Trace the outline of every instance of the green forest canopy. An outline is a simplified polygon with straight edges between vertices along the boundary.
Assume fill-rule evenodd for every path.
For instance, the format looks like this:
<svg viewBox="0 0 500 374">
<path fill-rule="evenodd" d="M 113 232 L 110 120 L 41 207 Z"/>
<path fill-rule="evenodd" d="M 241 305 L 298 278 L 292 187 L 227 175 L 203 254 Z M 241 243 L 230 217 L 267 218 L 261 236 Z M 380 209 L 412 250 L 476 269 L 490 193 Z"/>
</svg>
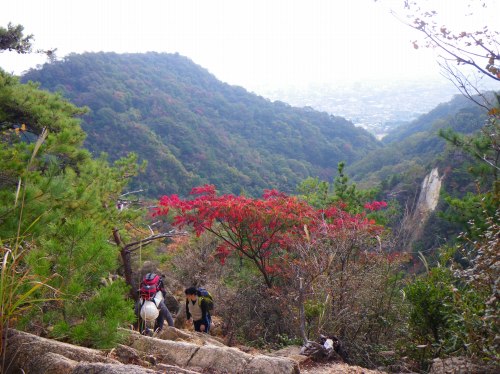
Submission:
<svg viewBox="0 0 500 374">
<path fill-rule="evenodd" d="M 80 55 L 70 55 L 62 61 L 44 65 L 42 69 L 29 71 L 22 79 L 40 82 L 42 88 L 60 92 L 77 105 L 90 107 L 90 113 L 83 117 L 82 127 L 88 134 L 86 147 L 96 154 L 107 152 L 113 160 L 132 151 L 148 162 L 148 170 L 134 183 L 145 188 L 150 196 L 173 192 L 186 193 L 194 184 L 215 183 L 222 192 L 244 193 L 259 195 L 266 187 L 291 192 L 300 181 L 310 176 L 330 180 L 334 177 L 338 161 L 354 162 L 367 152 L 382 147 L 373 136 L 344 119 L 306 108 L 295 108 L 281 102 L 271 102 L 241 88 L 223 83 L 187 58 L 176 54 L 145 53 L 140 54 L 87 53 Z"/>
</svg>

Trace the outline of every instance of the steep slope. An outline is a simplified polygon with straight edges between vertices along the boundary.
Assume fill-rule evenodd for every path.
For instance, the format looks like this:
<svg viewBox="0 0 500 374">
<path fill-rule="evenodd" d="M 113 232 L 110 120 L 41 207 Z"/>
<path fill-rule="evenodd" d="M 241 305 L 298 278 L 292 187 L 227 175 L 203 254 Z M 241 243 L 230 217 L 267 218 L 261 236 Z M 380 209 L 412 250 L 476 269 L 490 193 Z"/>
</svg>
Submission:
<svg viewBox="0 0 500 374">
<path fill-rule="evenodd" d="M 305 108 L 295 108 L 280 102 L 271 102 L 237 87 L 220 82 L 212 75 L 186 58 L 176 54 L 136 54 L 89 53 L 81 55 L 71 55 L 63 61 L 44 65 L 42 69 L 29 71 L 22 79 L 40 82 L 42 88 L 60 92 L 78 105 L 90 107 L 91 112 L 83 118 L 83 127 L 88 135 L 86 146 L 94 153 L 107 152 L 112 160 L 132 151 L 137 152 L 140 158 L 148 160 L 148 171 L 136 183 L 147 188 L 150 196 L 166 193 L 185 193 L 195 184 L 212 183 L 225 192 L 259 194 L 266 188 L 277 188 L 284 191 L 293 191 L 298 182 L 309 176 L 318 176 L 324 179 L 332 179 L 339 161 L 353 162 L 369 151 L 382 146 L 373 136 L 344 119 Z"/>
<path fill-rule="evenodd" d="M 439 131 L 450 128 L 460 133 L 469 134 L 479 130 L 484 124 L 486 117 L 486 111 L 477 105 L 461 96 L 457 96 L 448 103 L 440 104 L 430 112 L 418 118 L 402 128 L 384 138 L 385 147 L 367 153 L 365 157 L 350 165 L 347 169 L 354 179 L 369 184 L 377 184 L 395 175 L 411 172 L 415 174 L 419 169 L 423 171 L 417 176 L 422 178 L 445 151 L 446 141 L 438 135 Z"/>
<path fill-rule="evenodd" d="M 408 137 L 414 134 L 429 131 L 436 120 L 441 119 L 445 119 L 466 108 L 471 110 L 475 105 L 471 101 L 462 95 L 456 95 L 450 102 L 441 103 L 429 112 L 418 117 L 418 118 L 406 125 L 402 126 L 396 128 L 383 138 L 382 142 L 385 144 L 389 144 L 403 141 Z"/>
<path fill-rule="evenodd" d="M 414 121 L 394 135 L 383 149 L 370 152 L 364 158 L 350 166 L 347 171 L 362 187 L 381 185 L 381 198 L 390 200 L 395 198 L 403 208 L 395 221 L 402 222 L 407 242 L 404 247 L 429 250 L 440 246 L 446 240 L 456 238 L 462 227 L 443 218 L 441 213 L 446 212 L 449 207 L 442 198 L 443 194 L 455 197 L 462 197 L 466 192 L 477 192 L 476 178 L 469 171 L 474 164 L 474 160 L 470 156 L 451 146 L 438 134 L 440 130 L 452 129 L 458 133 L 471 134 L 479 131 L 484 125 L 487 117 L 486 112 L 477 105 L 460 97 L 455 97 L 452 101 L 438 106 L 433 110 Z M 483 183 L 488 186 L 492 181 L 486 181 L 489 177 L 485 174 Z"/>
</svg>

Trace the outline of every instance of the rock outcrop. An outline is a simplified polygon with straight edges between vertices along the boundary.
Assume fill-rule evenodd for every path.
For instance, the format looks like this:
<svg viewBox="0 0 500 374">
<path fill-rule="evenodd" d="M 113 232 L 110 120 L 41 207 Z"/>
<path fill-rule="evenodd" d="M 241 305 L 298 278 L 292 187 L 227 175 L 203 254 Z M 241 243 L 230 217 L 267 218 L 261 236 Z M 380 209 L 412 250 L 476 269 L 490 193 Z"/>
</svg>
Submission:
<svg viewBox="0 0 500 374">
<path fill-rule="evenodd" d="M 147 337 L 136 333 L 130 333 L 127 345 L 142 353 L 148 352 L 156 357 L 159 363 L 195 370 L 210 370 L 211 372 L 248 374 L 253 373 L 300 374 L 298 363 L 292 359 L 262 355 L 252 355 L 235 348 L 224 346 L 219 342 L 215 343 L 213 339 L 199 337 L 203 334 L 195 334 L 191 341 L 195 341 L 197 337 L 203 341 L 194 342 L 165 340 L 158 338 Z M 170 335 L 175 333 L 176 328 L 170 327 L 171 332 L 161 333 Z"/>
<path fill-rule="evenodd" d="M 194 332 L 189 332 L 176 328 L 171 327 L 167 327 L 160 332 L 157 337 L 164 340 L 178 341 L 182 341 L 199 345 L 204 345 L 209 344 L 217 346 L 226 346 L 223 343 L 210 335 L 202 333 Z"/>
<path fill-rule="evenodd" d="M 301 347 L 299 346 L 289 346 L 282 349 L 269 353 L 270 356 L 277 357 L 285 357 L 293 360 L 299 363 L 299 365 L 308 361 L 311 361 L 309 357 L 301 354 Z"/>
<path fill-rule="evenodd" d="M 413 213 L 403 225 L 408 233 L 408 241 L 407 245 L 410 247 L 412 243 L 420 239 L 424 228 L 429 218 L 436 208 L 439 200 L 443 177 L 439 175 L 438 168 L 434 168 L 424 179 L 422 183 L 420 194 Z"/>
<path fill-rule="evenodd" d="M 88 362 L 108 364 L 120 364 L 120 362 L 110 358 L 100 351 L 76 346 L 40 337 L 23 332 L 10 329 L 7 335 L 7 344 L 5 364 L 8 373 L 18 373 L 22 372 L 35 374 L 56 373 L 60 374 L 73 373 L 79 362 Z"/>
<path fill-rule="evenodd" d="M 273 357 L 261 354 L 253 355 L 225 345 L 206 334 L 184 332 L 169 326 L 156 337 L 148 337 L 130 330 L 124 345 L 120 345 L 108 352 L 80 347 L 14 330 L 9 330 L 6 358 L 7 373 L 54 374 L 81 374 L 86 373 L 101 374 L 132 374 L 153 373 L 190 374 L 203 372 L 218 373 L 251 374 L 255 373 L 300 374 L 298 363 L 291 359 L 283 357 Z"/>
<path fill-rule="evenodd" d="M 434 168 L 424 179 L 422 183 L 421 191 L 419 197 L 416 208 L 415 215 L 421 219 L 425 219 L 429 213 L 434 211 L 438 203 L 439 199 L 442 182 L 442 176 L 439 176 L 438 168 Z"/>
<path fill-rule="evenodd" d="M 434 360 L 430 370 L 429 374 L 451 374 L 460 373 L 469 374 L 467 373 L 476 374 L 492 374 L 500 372 L 500 366 L 492 366 L 482 365 L 475 363 L 468 359 L 464 357 L 449 357 L 451 358 L 442 359 L 438 358 Z"/>
</svg>

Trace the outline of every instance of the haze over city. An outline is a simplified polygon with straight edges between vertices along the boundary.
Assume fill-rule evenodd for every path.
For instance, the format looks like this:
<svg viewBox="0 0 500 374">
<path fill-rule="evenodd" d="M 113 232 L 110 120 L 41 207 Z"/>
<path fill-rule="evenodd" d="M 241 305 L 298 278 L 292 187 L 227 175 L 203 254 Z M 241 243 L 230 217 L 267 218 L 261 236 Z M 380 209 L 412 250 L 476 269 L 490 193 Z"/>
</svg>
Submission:
<svg viewBox="0 0 500 374">
<path fill-rule="evenodd" d="M 70 53 L 109 51 L 121 53 L 154 51 L 184 54 L 223 81 L 253 90 L 260 87 L 277 88 L 339 81 L 390 80 L 441 79 L 433 51 L 424 48 L 414 49 L 411 41 L 421 38 L 419 33 L 407 26 L 390 13 L 390 9 L 402 12 L 403 0 L 353 0 L 346 2 L 328 0 L 248 1 L 221 0 L 205 1 L 153 1 L 141 2 L 128 0 L 47 2 L 31 0 L 4 3 L 0 23 L 4 27 L 10 22 L 24 25 L 26 34 L 35 35 L 35 47 L 43 49 L 56 48 L 59 59 Z M 45 62 L 44 55 L 19 56 L 14 53 L 1 53 L 0 66 L 7 71 L 18 74 L 29 68 Z M 466 25 L 472 19 L 464 17 L 464 9 L 459 6 L 462 2 L 454 0 L 432 1 L 431 6 L 444 14 L 447 25 Z M 491 4 L 487 12 L 481 15 L 480 21 L 487 25 L 486 15 L 500 14 L 500 4 Z"/>
<path fill-rule="evenodd" d="M 34 48 L 44 50 L 57 48 L 56 55 L 59 59 L 71 53 L 96 52 L 139 53 L 148 51 L 178 53 L 189 58 L 209 71 L 222 81 L 239 86 L 273 100 L 280 100 L 295 106 L 307 106 L 347 118 L 381 138 L 394 126 L 413 119 L 459 93 L 451 82 L 444 78 L 437 62 L 439 51 L 425 48 L 421 33 L 407 26 L 413 19 L 405 9 L 403 0 L 352 0 L 344 2 L 330 0 L 252 1 L 216 0 L 206 1 L 180 0 L 139 2 L 131 0 L 48 2 L 24 0 L 5 4 L 0 15 L 0 24 L 4 27 L 10 22 L 23 25 L 27 34 L 34 34 Z M 500 14 L 500 2 L 489 4 L 484 8 L 479 0 L 424 0 L 419 2 L 422 8 L 437 11 L 436 20 L 455 30 L 478 30 L 487 24 L 490 28 L 496 25 L 495 15 Z M 9 72 L 20 74 L 47 61 L 44 54 L 19 55 L 13 52 L 0 53 L 0 67 Z M 413 41 L 419 42 L 420 48 L 414 48 Z"/>
</svg>

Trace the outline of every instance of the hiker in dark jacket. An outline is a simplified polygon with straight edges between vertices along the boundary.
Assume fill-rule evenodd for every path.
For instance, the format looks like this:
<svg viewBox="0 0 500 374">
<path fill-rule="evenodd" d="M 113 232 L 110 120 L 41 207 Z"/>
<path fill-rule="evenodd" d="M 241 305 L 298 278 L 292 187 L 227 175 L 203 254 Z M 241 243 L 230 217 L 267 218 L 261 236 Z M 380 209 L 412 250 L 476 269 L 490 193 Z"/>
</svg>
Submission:
<svg viewBox="0 0 500 374">
<path fill-rule="evenodd" d="M 205 299 L 198 297 L 200 296 L 198 290 L 194 287 L 190 287 L 185 290 L 186 300 L 186 312 L 187 322 L 193 322 L 195 331 L 209 333 L 211 321 L 211 316 L 210 316 L 208 303 Z"/>
</svg>

